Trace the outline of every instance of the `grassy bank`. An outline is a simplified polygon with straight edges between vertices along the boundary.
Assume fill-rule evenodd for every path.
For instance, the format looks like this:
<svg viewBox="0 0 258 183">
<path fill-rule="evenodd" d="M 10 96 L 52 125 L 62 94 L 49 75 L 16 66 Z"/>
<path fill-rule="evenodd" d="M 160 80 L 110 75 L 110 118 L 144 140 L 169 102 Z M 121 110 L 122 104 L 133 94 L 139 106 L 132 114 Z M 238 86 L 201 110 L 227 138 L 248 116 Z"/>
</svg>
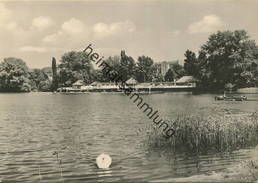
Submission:
<svg viewBox="0 0 258 183">
<path fill-rule="evenodd" d="M 164 138 L 159 132 L 158 129 L 154 129 L 154 132 L 149 135 L 148 143 L 152 146 L 159 147 L 165 146 L 169 147 L 194 149 L 198 150 L 214 148 L 220 151 L 228 149 L 234 149 L 247 146 L 256 145 L 258 142 L 258 113 L 248 115 L 240 114 L 242 115 L 230 114 L 225 115 L 219 114 L 206 116 L 202 115 L 178 116 L 171 124 L 176 132 L 174 136 L 168 139 Z"/>
</svg>

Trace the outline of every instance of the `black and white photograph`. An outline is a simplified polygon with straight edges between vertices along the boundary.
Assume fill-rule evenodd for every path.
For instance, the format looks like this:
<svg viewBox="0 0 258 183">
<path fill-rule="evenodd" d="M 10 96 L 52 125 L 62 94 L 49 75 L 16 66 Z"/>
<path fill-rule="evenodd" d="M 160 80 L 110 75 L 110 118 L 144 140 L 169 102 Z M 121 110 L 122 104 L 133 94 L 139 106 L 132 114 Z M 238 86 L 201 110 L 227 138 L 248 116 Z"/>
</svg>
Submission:
<svg viewBox="0 0 258 183">
<path fill-rule="evenodd" d="M 252 0 L 24 0 L 0 0 L 0 183 L 178 183 L 199 182 L 258 183 L 258 20 L 258 0 Z"/>
</svg>

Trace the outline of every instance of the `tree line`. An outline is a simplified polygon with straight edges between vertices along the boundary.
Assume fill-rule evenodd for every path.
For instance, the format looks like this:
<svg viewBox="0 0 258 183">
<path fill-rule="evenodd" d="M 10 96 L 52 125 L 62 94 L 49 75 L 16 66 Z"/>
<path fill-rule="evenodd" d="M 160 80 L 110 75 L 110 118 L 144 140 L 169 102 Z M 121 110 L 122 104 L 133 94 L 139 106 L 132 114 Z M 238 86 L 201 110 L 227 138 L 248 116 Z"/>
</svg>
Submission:
<svg viewBox="0 0 258 183">
<path fill-rule="evenodd" d="M 36 90 L 41 91 L 49 91 L 51 87 L 52 83 L 51 80 L 52 72 L 51 67 L 47 67 L 42 69 L 29 69 L 26 64 L 22 59 L 10 57 L 9 58 L 5 58 L 0 64 L 0 91 L 3 92 L 28 92 Z"/>
<path fill-rule="evenodd" d="M 219 31 L 209 36 L 208 41 L 201 46 L 197 54 L 190 50 L 186 50 L 185 54 L 184 65 L 181 65 L 177 62 L 170 64 L 170 67 L 165 75 L 160 74 L 160 67 L 159 63 L 153 61 L 152 57 L 144 56 L 139 56 L 136 61 L 130 56 L 126 55 L 125 51 L 121 51 L 120 56 L 111 56 L 105 59 L 105 62 L 109 64 L 122 78 L 125 81 L 131 77 L 140 82 L 171 82 L 185 75 L 190 75 L 195 77 L 199 82 L 199 87 L 206 90 L 210 89 L 214 90 L 222 89 L 228 86 L 238 88 L 243 87 L 256 86 L 258 83 L 258 48 L 254 40 L 250 39 L 246 31 L 242 30 L 234 31 Z M 62 86 L 70 86 L 78 80 L 82 80 L 85 84 L 89 84 L 95 81 L 102 82 L 110 82 L 109 78 L 105 76 L 105 74 L 102 70 L 94 67 L 87 56 L 87 54 L 83 52 L 70 51 L 62 55 L 58 66 L 55 58 L 52 58 L 52 67 L 48 67 L 41 69 L 29 69 L 24 61 L 18 58 L 5 58 L 0 64 L 0 92 L 18 92 L 41 91 L 53 91 Z"/>
</svg>

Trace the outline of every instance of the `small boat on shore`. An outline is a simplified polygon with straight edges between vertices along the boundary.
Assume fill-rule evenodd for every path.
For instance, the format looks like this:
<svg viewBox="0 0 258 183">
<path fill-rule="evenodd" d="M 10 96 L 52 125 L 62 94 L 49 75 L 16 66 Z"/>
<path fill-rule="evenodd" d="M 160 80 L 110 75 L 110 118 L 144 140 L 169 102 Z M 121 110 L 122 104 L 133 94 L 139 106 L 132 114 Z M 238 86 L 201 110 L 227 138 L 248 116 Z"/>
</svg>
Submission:
<svg viewBox="0 0 258 183">
<path fill-rule="evenodd" d="M 243 95 L 231 95 L 227 96 L 225 95 L 221 95 L 219 96 L 215 96 L 214 99 L 217 100 L 233 101 L 243 101 L 247 100 L 247 97 Z"/>
</svg>

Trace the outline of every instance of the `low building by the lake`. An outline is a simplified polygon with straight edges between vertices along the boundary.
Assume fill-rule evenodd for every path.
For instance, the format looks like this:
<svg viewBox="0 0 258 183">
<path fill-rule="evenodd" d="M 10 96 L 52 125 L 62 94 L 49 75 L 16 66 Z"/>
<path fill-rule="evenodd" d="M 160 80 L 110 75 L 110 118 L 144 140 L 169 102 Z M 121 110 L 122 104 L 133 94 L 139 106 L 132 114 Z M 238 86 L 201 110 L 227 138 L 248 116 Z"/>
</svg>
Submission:
<svg viewBox="0 0 258 183">
<path fill-rule="evenodd" d="M 191 86 L 196 87 L 196 82 L 197 84 L 198 80 L 192 76 L 184 76 L 182 77 L 174 83 L 176 83 L 176 85 L 185 86 Z"/>
<path fill-rule="evenodd" d="M 76 82 L 72 84 L 72 88 L 75 89 L 81 89 L 81 88 L 84 84 L 85 83 L 81 80 L 77 80 Z"/>
<path fill-rule="evenodd" d="M 163 92 L 184 91 L 193 91 L 196 87 L 196 82 L 199 82 L 194 77 L 190 76 L 184 76 L 178 80 L 174 82 L 157 82 L 143 83 L 139 83 L 136 79 L 132 78 L 129 79 L 125 82 L 136 92 L 145 92 L 149 93 L 154 92 Z M 72 84 L 72 87 L 64 87 L 58 88 L 57 92 L 64 93 L 78 93 L 97 92 L 124 92 L 113 82 L 98 82 L 96 81 L 88 85 L 84 85 L 84 82 L 81 80 L 79 80 Z"/>
</svg>

